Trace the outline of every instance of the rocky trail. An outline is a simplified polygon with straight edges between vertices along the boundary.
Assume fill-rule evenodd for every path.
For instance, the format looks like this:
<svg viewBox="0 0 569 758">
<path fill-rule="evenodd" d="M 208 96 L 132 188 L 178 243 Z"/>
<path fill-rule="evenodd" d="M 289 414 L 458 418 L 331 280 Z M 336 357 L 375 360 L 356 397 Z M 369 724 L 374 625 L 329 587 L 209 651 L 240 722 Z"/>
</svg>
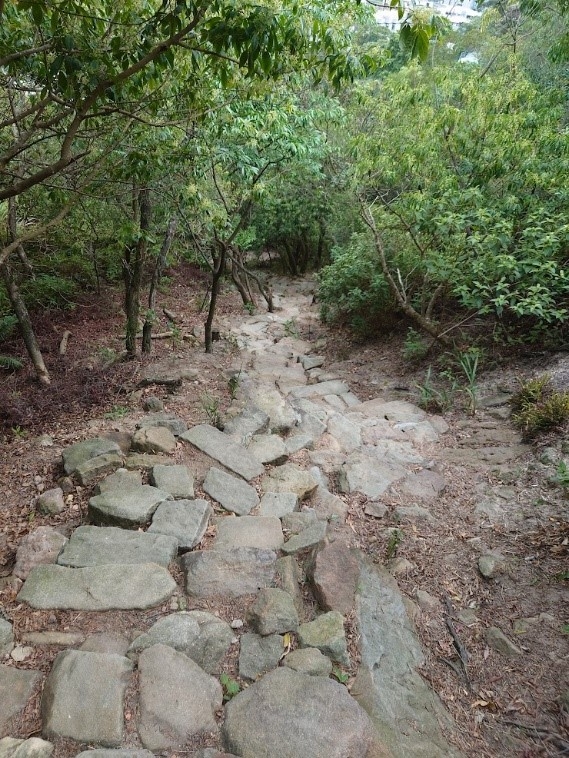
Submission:
<svg viewBox="0 0 569 758">
<path fill-rule="evenodd" d="M 188 426 L 181 411 L 168 412 L 157 398 L 146 398 L 147 413 L 136 421 L 125 418 L 116 429 L 61 448 L 63 479 L 38 497 L 37 507 L 48 513 L 62 512 L 77 487 L 86 495 L 82 523 L 67 534 L 52 526 L 38 526 L 20 541 L 11 583 L 5 583 L 0 599 L 7 599 L 0 625 L 0 758 L 183 756 L 265 758 L 443 757 L 474 753 L 466 725 L 421 674 L 433 655 L 429 633 L 440 640 L 440 669 L 461 694 L 449 700 L 478 701 L 472 728 L 480 729 L 492 694 L 480 667 L 503 659 L 522 676 L 537 664 L 527 655 L 532 638 L 548 625 L 560 626 L 562 587 L 547 592 L 541 617 L 527 616 L 518 603 L 518 631 L 490 618 L 459 583 L 493 588 L 506 599 L 522 576 L 488 537 L 529 523 L 516 488 L 520 483 L 519 466 L 531 453 L 507 422 L 508 392 L 487 392 L 477 419 L 463 419 L 451 429 L 442 417 L 425 413 L 393 386 L 379 389 L 376 397 L 362 400 L 327 364 L 319 341 L 310 338 L 315 316 L 311 283 L 281 281 L 274 286 L 277 311 L 220 325 L 239 348 L 226 375 L 233 399 L 220 432 L 212 406 L 210 422 Z M 457 555 L 457 538 L 443 514 L 457 494 L 448 476 L 451 468 L 472 503 L 461 538 L 471 564 L 466 569 Z M 527 755 L 527 735 L 509 728 L 488 755 Z M 540 676 L 559 671 L 559 692 L 567 675 L 567 650 L 558 634 Z M 190 382 L 196 375 L 182 362 L 148 382 Z M 24 612 L 33 620 L 26 630 L 14 625 L 11 617 Z M 404 537 L 416 550 L 406 558 L 398 547 Z M 26 715 L 39 708 L 33 728 L 25 733 Z M 50 651 L 40 667 L 34 668 L 36 650 Z M 431 568 L 443 564 L 443 579 Z"/>
</svg>

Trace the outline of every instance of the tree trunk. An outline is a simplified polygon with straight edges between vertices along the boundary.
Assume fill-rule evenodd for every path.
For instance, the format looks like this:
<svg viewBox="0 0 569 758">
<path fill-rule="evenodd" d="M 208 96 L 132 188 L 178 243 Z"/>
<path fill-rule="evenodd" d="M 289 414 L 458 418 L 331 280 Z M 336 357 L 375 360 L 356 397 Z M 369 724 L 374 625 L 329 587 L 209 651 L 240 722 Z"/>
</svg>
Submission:
<svg viewBox="0 0 569 758">
<path fill-rule="evenodd" d="M 150 354 L 152 347 L 152 330 L 154 319 L 156 303 L 156 291 L 159 285 L 166 260 L 169 251 L 175 234 L 177 224 L 177 220 L 174 216 L 169 222 L 164 240 L 155 265 L 150 285 L 148 303 L 148 309 L 143 327 L 142 346 L 142 354 Z"/>
<path fill-rule="evenodd" d="M 0 268 L 1 273 L 4 280 L 12 308 L 18 320 L 25 346 L 33 365 L 38 379 L 41 384 L 50 385 L 51 381 L 36 337 L 30 317 L 8 262 L 7 260 Z M 12 242 L 16 240 L 17 234 L 17 205 L 15 197 L 8 200 L 8 234 Z M 21 260 L 27 260 L 23 247 L 19 244 L 18 249 Z"/>
<path fill-rule="evenodd" d="M 17 317 L 27 351 L 35 370 L 38 379 L 41 384 L 50 385 L 51 382 L 48 370 L 45 365 L 39 345 L 35 335 L 29 314 L 22 298 L 18 287 L 8 263 L 4 263 L 0 268 L 6 287 L 12 308 Z"/>
<path fill-rule="evenodd" d="M 214 255 L 214 265 L 212 278 L 210 302 L 209 306 L 208 315 L 205 324 L 205 353 L 212 353 L 212 328 L 217 300 L 226 263 L 227 249 L 224 243 L 219 243 L 219 254 L 216 259 Z"/>
<path fill-rule="evenodd" d="M 151 213 L 150 191 L 147 187 L 138 191 L 134 190 L 133 210 L 135 215 L 139 220 L 139 233 L 137 242 L 125 245 L 125 255 L 123 261 L 123 276 L 125 287 L 125 297 L 124 306 L 126 317 L 126 335 L 125 344 L 127 355 L 131 358 L 136 356 L 136 337 L 138 330 L 138 324 L 140 308 L 140 293 L 144 263 L 147 247 L 147 233 L 150 227 Z"/>
</svg>

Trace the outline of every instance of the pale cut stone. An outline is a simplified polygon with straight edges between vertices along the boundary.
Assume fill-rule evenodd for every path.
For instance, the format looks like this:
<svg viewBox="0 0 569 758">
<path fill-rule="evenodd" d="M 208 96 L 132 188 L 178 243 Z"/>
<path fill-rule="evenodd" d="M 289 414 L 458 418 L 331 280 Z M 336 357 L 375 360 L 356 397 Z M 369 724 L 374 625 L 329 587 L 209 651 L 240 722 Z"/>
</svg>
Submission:
<svg viewBox="0 0 569 758">
<path fill-rule="evenodd" d="M 154 534 L 111 527 L 82 526 L 75 530 L 56 561 L 61 566 L 82 567 L 121 563 L 122 564 L 153 563 L 167 567 L 177 554 L 178 543 L 174 538 L 158 534 Z"/>
<path fill-rule="evenodd" d="M 37 509 L 42 513 L 47 514 L 57 514 L 62 512 L 65 508 L 63 493 L 63 490 L 59 487 L 44 491 L 37 499 L 36 504 Z"/>
<path fill-rule="evenodd" d="M 85 487 L 91 485 L 98 478 L 102 475 L 114 471 L 122 465 L 123 459 L 122 454 L 108 453 L 90 459 L 78 465 L 74 470 L 74 474 L 78 479 L 80 484 Z"/>
<path fill-rule="evenodd" d="M 18 547 L 16 555 L 16 563 L 13 572 L 16 577 L 25 580 L 35 566 L 55 563 L 62 549 L 67 542 L 67 538 L 51 526 L 42 526 L 37 528 L 24 537 Z"/>
<path fill-rule="evenodd" d="M 25 707 L 41 677 L 40 673 L 36 671 L 19 669 L 9 666 L 0 664 L 0 702 L 2 706 L 0 710 L 0 735 L 5 735 L 10 720 L 21 712 Z"/>
<path fill-rule="evenodd" d="M 345 665 L 350 665 L 348 654 L 342 614 L 336 611 L 331 611 L 317 617 L 314 621 L 299 625 L 299 635 L 300 647 L 314 647 L 333 660 Z"/>
<path fill-rule="evenodd" d="M 250 480 L 264 473 L 264 467 L 244 446 L 234 441 L 230 436 L 207 424 L 203 424 L 194 427 L 182 435 L 182 439 L 192 444 L 203 452 L 246 480 Z"/>
<path fill-rule="evenodd" d="M 255 435 L 252 439 L 248 449 L 261 463 L 279 465 L 283 464 L 288 458 L 288 453 L 282 437 L 274 434 L 267 434 L 265 435 Z"/>
<path fill-rule="evenodd" d="M 301 673 L 313 676 L 321 676 L 328 677 L 332 672 L 332 663 L 329 658 L 322 654 L 321 651 L 315 648 L 299 648 L 286 655 L 283 661 L 283 665 Z"/>
<path fill-rule="evenodd" d="M 220 504 L 227 510 L 242 516 L 248 514 L 259 502 L 259 497 L 256 491 L 253 487 L 239 479 L 212 466 L 208 472 L 204 481 L 203 486 L 204 491 Z"/>
<path fill-rule="evenodd" d="M 238 547 L 244 547 L 265 548 L 278 550 L 284 542 L 280 520 L 276 517 L 270 516 L 243 516 L 238 518 L 234 517 L 227 517 L 218 521 L 217 527 L 218 531 L 212 549 L 219 550 L 231 549 Z"/>
<path fill-rule="evenodd" d="M 131 488 L 136 489 L 142 486 L 142 478 L 139 471 L 130 471 L 125 468 L 120 468 L 96 484 L 95 490 L 95 494 L 104 494 L 108 492 L 127 489 Z"/>
<path fill-rule="evenodd" d="M 63 450 L 62 455 L 65 473 L 69 475 L 74 473 L 77 467 L 89 460 L 98 456 L 108 454 L 112 454 L 121 455 L 121 450 L 118 444 L 112 440 L 101 438 L 94 438 L 69 446 Z"/>
<path fill-rule="evenodd" d="M 173 465 L 169 466 L 157 465 L 152 470 L 152 483 L 158 488 L 171 494 L 173 498 L 188 499 L 194 499 L 194 480 L 188 468 L 183 465 Z"/>
<path fill-rule="evenodd" d="M 298 507 L 298 497 L 295 493 L 289 492 L 284 492 L 280 493 L 274 492 L 266 492 L 261 499 L 259 511 L 259 515 L 266 517 L 272 516 L 281 518 L 296 511 Z"/>
<path fill-rule="evenodd" d="M 146 453 L 161 453 L 168 454 L 173 452 L 176 447 L 176 439 L 170 430 L 165 427 L 159 426 L 153 426 L 140 429 L 135 432 L 132 443 L 132 449 L 139 452 Z"/>
<path fill-rule="evenodd" d="M 261 485 L 264 492 L 291 492 L 297 495 L 300 500 L 307 498 L 315 490 L 318 485 L 317 480 L 307 471 L 293 464 L 286 464 L 276 468 L 271 474 L 263 479 Z"/>
<path fill-rule="evenodd" d="M 175 539 L 180 550 L 187 550 L 191 549 L 200 543 L 207 529 L 212 510 L 209 502 L 203 499 L 196 500 L 185 500 L 165 501 L 159 505 L 153 516 L 151 524 L 148 529 L 148 533 L 166 535 Z"/>
<path fill-rule="evenodd" d="M 148 523 L 160 503 L 171 499 L 171 495 L 149 485 L 144 485 L 139 488 L 129 488 L 119 492 L 114 490 L 92 497 L 89 501 L 88 511 L 91 519 L 96 525 L 112 525 L 124 527 L 142 526 Z"/>
<path fill-rule="evenodd" d="M 329 381 L 322 381 L 314 384 L 296 388 L 291 391 L 291 395 L 295 398 L 299 399 L 304 398 L 311 398 L 322 397 L 326 395 L 340 395 L 349 392 L 349 387 L 345 382 L 338 380 L 331 380 Z"/>
<path fill-rule="evenodd" d="M 48 741 L 33 737 L 25 740 L 10 737 L 6 737 L 0 740 L 0 758 L 50 758 L 54 750 L 54 745 Z"/>
<path fill-rule="evenodd" d="M 229 550 L 215 551 L 217 550 L 195 551 L 182 556 L 182 565 L 186 575 L 186 589 L 188 594 L 195 597 L 206 597 L 218 595 L 226 595 L 232 597 L 255 593 L 260 589 L 272 584 L 275 574 L 276 554 L 273 550 L 241 547 Z"/>
</svg>

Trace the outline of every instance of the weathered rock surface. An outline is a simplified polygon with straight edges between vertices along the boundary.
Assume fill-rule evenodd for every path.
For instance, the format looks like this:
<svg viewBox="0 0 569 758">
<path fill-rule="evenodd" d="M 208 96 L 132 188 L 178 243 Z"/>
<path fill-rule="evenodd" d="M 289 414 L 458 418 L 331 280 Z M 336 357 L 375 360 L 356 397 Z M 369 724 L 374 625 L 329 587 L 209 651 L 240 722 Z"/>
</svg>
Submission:
<svg viewBox="0 0 569 758">
<path fill-rule="evenodd" d="M 51 489 L 47 490 L 39 496 L 36 502 L 36 506 L 39 512 L 41 513 L 54 515 L 60 513 L 65 509 L 63 490 L 59 487 Z"/>
<path fill-rule="evenodd" d="M 333 756 L 355 758 L 369 758 L 373 755 L 374 735 L 367 715 L 350 696 L 345 687 L 329 679 L 305 675 L 284 666 L 268 674 L 232 699 L 226 706 L 226 718 L 222 729 L 226 749 L 246 758 L 329 758 Z M 376 751 L 375 756 L 387 755 Z"/>
<path fill-rule="evenodd" d="M 345 382 L 338 380 L 331 380 L 296 388 L 291 391 L 292 398 L 311 398 L 322 397 L 326 395 L 340 395 L 349 391 L 349 387 Z"/>
<path fill-rule="evenodd" d="M 245 547 L 220 551 L 214 550 L 190 552 L 182 557 L 182 564 L 186 577 L 186 589 L 189 595 L 197 597 L 206 597 L 218 595 L 225 595 L 235 597 L 246 594 L 256 593 L 259 589 L 272 585 L 275 573 L 276 554 L 273 550 Z"/>
<path fill-rule="evenodd" d="M 202 424 L 192 428 L 180 437 L 189 442 L 231 471 L 242 477 L 246 480 L 250 480 L 264 473 L 264 467 L 244 446 L 234 441 L 229 435 L 222 432 L 210 425 Z"/>
<path fill-rule="evenodd" d="M 193 660 L 170 647 L 158 644 L 143 651 L 139 659 L 140 689 L 140 714 L 138 729 L 143 746 L 155 752 L 182 747 L 190 738 L 201 734 L 215 732 L 217 728 L 215 713 L 221 707 L 223 695 L 221 686 L 217 680 L 203 671 Z"/>
<path fill-rule="evenodd" d="M 298 506 L 298 497 L 295 493 L 289 492 L 266 492 L 261 499 L 259 510 L 259 515 L 265 517 L 274 517 L 281 518 L 297 510 Z"/>
<path fill-rule="evenodd" d="M 283 653 L 283 638 L 275 633 L 265 637 L 251 633 L 244 633 L 240 639 L 239 676 L 246 679 L 254 680 L 276 667 Z"/>
<path fill-rule="evenodd" d="M 82 567 L 121 563 L 122 564 L 153 563 L 166 567 L 177 554 L 178 543 L 174 538 L 159 534 L 154 534 L 111 527 L 82 526 L 76 529 L 62 551 L 57 560 L 58 565 L 73 567 Z"/>
<path fill-rule="evenodd" d="M 266 548 L 278 551 L 284 542 L 280 519 L 273 516 L 264 517 L 246 516 L 240 517 L 227 517 L 218 521 L 217 526 L 217 535 L 213 544 L 214 550 L 223 550 L 241 547 Z"/>
<path fill-rule="evenodd" d="M 73 474 L 77 469 L 81 465 L 87 461 L 100 455 L 111 454 L 121 455 L 121 448 L 116 442 L 103 438 L 94 438 L 74 444 L 68 447 L 63 450 L 62 455 L 65 473 L 69 475 Z"/>
<path fill-rule="evenodd" d="M 95 494 L 102 494 L 113 491 L 121 491 L 127 489 L 139 489 L 142 485 L 142 478 L 139 471 L 130 471 L 125 468 L 120 468 L 97 483 L 94 490 Z"/>
<path fill-rule="evenodd" d="M 142 609 L 152 607 L 163 602 L 172 594 L 176 586 L 175 582 L 166 569 L 155 564 L 122 565 L 118 564 L 74 569 L 56 565 L 38 566 L 31 571 L 18 596 L 19 601 L 24 602 L 37 609 L 66 609 L 96 611 L 119 609 Z"/>
<path fill-rule="evenodd" d="M 486 640 L 489 646 L 490 647 L 506 657 L 515 657 L 522 654 L 522 650 L 508 639 L 506 635 L 498 627 L 489 627 L 486 631 Z"/>
<path fill-rule="evenodd" d="M 33 737 L 25 740 L 10 737 L 6 737 L 0 740 L 0 758 L 50 758 L 54 750 L 53 744 L 45 740 Z"/>
<path fill-rule="evenodd" d="M 313 676 L 321 676 L 328 677 L 332 672 L 332 663 L 330 659 L 321 653 L 321 651 L 315 648 L 299 648 L 288 653 L 283 660 L 283 665 L 301 673 Z"/>
<path fill-rule="evenodd" d="M 265 588 L 260 591 L 248 612 L 248 621 L 254 631 L 261 635 L 279 634 L 289 632 L 297 632 L 299 623 L 298 614 L 294 604 L 293 597 L 286 591 L 276 588 Z"/>
<path fill-rule="evenodd" d="M 48 737 L 67 737 L 81 742 L 94 743 L 108 747 L 119 746 L 123 738 L 123 707 L 124 695 L 132 669 L 132 662 L 121 656 L 68 650 L 59 654 L 46 681 L 41 702 L 44 735 Z"/>
<path fill-rule="evenodd" d="M 271 492 L 281 493 L 286 492 L 295 494 L 301 500 L 305 499 L 315 490 L 318 485 L 316 480 L 310 473 L 294 464 L 285 464 L 273 470 L 270 475 L 263 478 L 261 485 L 264 493 Z"/>
<path fill-rule="evenodd" d="M 151 476 L 152 484 L 161 490 L 169 493 L 173 498 L 190 499 L 194 499 L 194 482 L 193 477 L 187 467 L 182 465 L 174 465 L 168 466 L 158 465 L 153 468 Z"/>
<path fill-rule="evenodd" d="M 139 488 L 129 488 L 120 491 L 112 490 L 90 498 L 88 509 L 91 520 L 98 525 L 112 525 L 129 528 L 147 524 L 160 503 L 172 498 L 170 494 L 149 485 L 144 485 Z"/>
<path fill-rule="evenodd" d="M 280 436 L 273 434 L 268 434 L 264 435 L 255 435 L 249 444 L 248 449 L 261 463 L 266 464 L 280 465 L 286 462 L 288 455 L 284 440 Z"/>
<path fill-rule="evenodd" d="M 255 489 L 247 483 L 212 466 L 208 472 L 204 481 L 203 486 L 204 491 L 223 506 L 227 510 L 242 516 L 248 514 L 259 502 L 259 498 Z"/>
<path fill-rule="evenodd" d="M 111 453 L 106 454 L 97 456 L 86 461 L 78 465 L 74 471 L 74 475 L 82 486 L 86 487 L 91 485 L 100 477 L 121 467 L 123 463 L 123 454 Z"/>
<path fill-rule="evenodd" d="M 136 452 L 156 454 L 164 453 L 167 454 L 174 452 L 176 445 L 176 439 L 170 430 L 165 427 L 159 426 L 150 426 L 136 431 L 133 437 L 132 448 Z"/>
<path fill-rule="evenodd" d="M 345 665 L 350 665 L 348 654 L 342 614 L 336 611 L 332 611 L 317 617 L 314 621 L 300 625 L 298 632 L 300 647 L 314 647 L 333 660 Z"/>
<path fill-rule="evenodd" d="M 176 437 L 184 433 L 188 427 L 184 420 L 173 414 L 166 412 L 157 412 L 155 413 L 150 413 L 141 420 L 136 426 L 140 429 L 144 429 L 154 427 L 163 427 L 169 430 Z"/>
<path fill-rule="evenodd" d="M 67 542 L 67 538 L 51 526 L 42 526 L 36 528 L 22 539 L 18 547 L 16 555 L 16 563 L 13 572 L 16 577 L 25 580 L 34 566 L 55 563 L 61 550 Z"/>
<path fill-rule="evenodd" d="M 326 546 L 316 554 L 311 573 L 311 578 L 315 595 L 321 608 L 326 611 L 336 610 L 345 616 L 354 608 L 360 570 L 358 560 L 349 548 L 342 541 L 336 541 L 330 545 Z"/>
<path fill-rule="evenodd" d="M 8 653 L 12 650 L 14 643 L 14 633 L 12 624 L 7 620 L 0 616 L 0 657 Z"/>
<path fill-rule="evenodd" d="M 76 758 L 153 758 L 153 753 L 147 750 L 141 749 L 95 749 L 82 752 L 77 755 Z"/>
<path fill-rule="evenodd" d="M 12 718 L 19 714 L 25 707 L 35 688 L 41 679 L 41 674 L 35 671 L 19 669 L 9 666 L 0 664 L 0 702 L 2 706 L 0 710 L 0 738 L 8 734 L 7 729 Z"/>
<path fill-rule="evenodd" d="M 327 530 L 327 523 L 324 521 L 315 521 L 302 531 L 292 536 L 281 548 L 284 553 L 289 554 L 293 554 L 305 549 L 313 547 L 319 544 L 325 539 Z"/>
<path fill-rule="evenodd" d="M 153 515 L 151 524 L 148 529 L 149 534 L 160 534 L 170 536 L 175 539 L 180 550 L 189 550 L 200 543 L 206 531 L 212 511 L 210 504 L 205 500 L 200 499 L 196 500 L 187 500 L 165 501 L 160 504 Z"/>
<path fill-rule="evenodd" d="M 128 651 L 128 656 L 132 658 L 143 650 L 156 644 L 166 645 L 184 654 L 190 658 L 209 674 L 216 674 L 221 661 L 227 652 L 232 642 L 234 634 L 229 624 L 209 613 L 200 611 L 174 613 L 158 620 L 147 632 L 137 637 L 132 643 Z"/>
</svg>

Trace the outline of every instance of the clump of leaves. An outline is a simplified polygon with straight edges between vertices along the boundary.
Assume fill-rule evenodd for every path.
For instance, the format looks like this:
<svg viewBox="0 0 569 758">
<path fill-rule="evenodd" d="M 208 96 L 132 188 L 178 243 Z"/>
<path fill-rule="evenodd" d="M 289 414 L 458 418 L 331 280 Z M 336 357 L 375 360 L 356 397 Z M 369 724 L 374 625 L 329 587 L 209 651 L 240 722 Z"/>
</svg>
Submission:
<svg viewBox="0 0 569 758">
<path fill-rule="evenodd" d="M 420 333 L 413 328 L 409 328 L 403 344 L 403 356 L 405 360 L 412 361 L 419 361 L 426 357 L 426 356 L 429 351 L 429 346 Z"/>
<path fill-rule="evenodd" d="M 397 529 L 393 529 L 389 536 L 386 548 L 386 559 L 390 559 L 394 558 L 397 554 L 398 548 L 403 540 L 403 534 L 401 530 Z"/>
<path fill-rule="evenodd" d="M 424 382 L 415 385 L 419 393 L 417 404 L 427 412 L 440 413 L 447 411 L 452 405 L 457 386 L 457 382 L 454 378 L 444 375 L 440 375 L 445 381 L 444 385 L 436 386 L 432 374 L 432 367 L 429 366 L 426 372 Z"/>
<path fill-rule="evenodd" d="M 514 411 L 512 418 L 514 422 L 522 431 L 524 439 L 529 440 L 533 439 L 540 434 L 554 429 L 560 426 L 569 419 L 569 393 L 552 390 L 549 377 L 542 377 L 522 383 L 520 389 L 511 400 Z"/>
<path fill-rule="evenodd" d="M 240 692 L 241 688 L 239 682 L 231 677 L 225 673 L 220 674 L 220 683 L 223 689 L 223 701 L 229 701 L 236 695 Z"/>
<path fill-rule="evenodd" d="M 207 393 L 201 397 L 201 403 L 211 425 L 223 432 L 224 425 L 222 415 L 220 408 L 220 403 L 219 399 L 213 397 Z"/>
<path fill-rule="evenodd" d="M 335 665 L 332 670 L 332 676 L 340 683 L 346 685 L 350 679 L 349 674 L 344 671 L 340 668 Z"/>
</svg>

